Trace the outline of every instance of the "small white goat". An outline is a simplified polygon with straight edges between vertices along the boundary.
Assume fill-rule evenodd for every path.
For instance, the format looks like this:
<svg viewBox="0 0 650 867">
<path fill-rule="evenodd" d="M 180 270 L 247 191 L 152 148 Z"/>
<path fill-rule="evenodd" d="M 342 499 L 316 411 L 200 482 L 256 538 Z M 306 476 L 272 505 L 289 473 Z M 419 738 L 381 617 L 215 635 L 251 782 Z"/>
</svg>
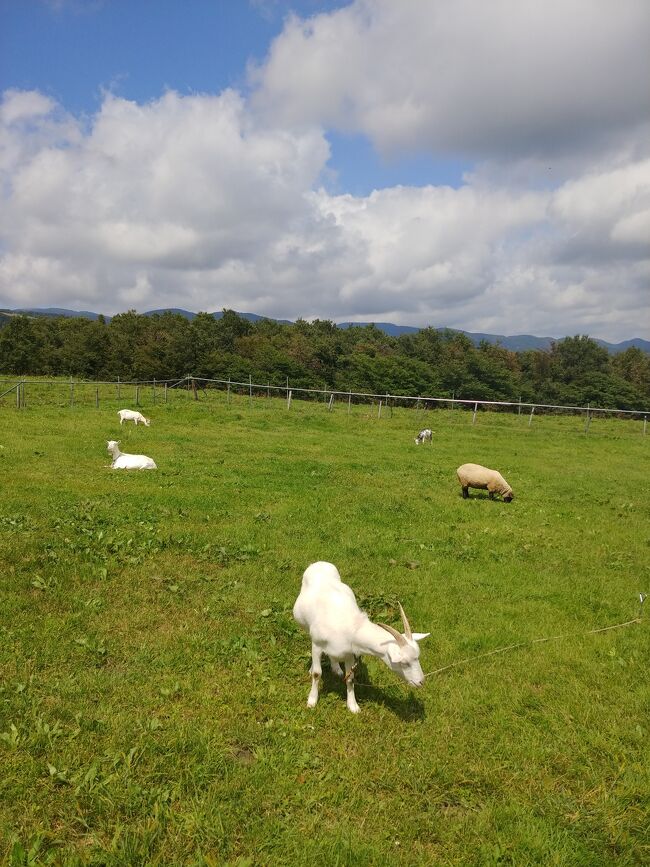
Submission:
<svg viewBox="0 0 650 867">
<path fill-rule="evenodd" d="M 341 662 L 345 664 L 345 679 L 347 687 L 347 708 L 354 713 L 360 712 L 354 693 L 354 677 L 355 657 L 370 654 L 380 659 L 398 675 L 412 685 L 418 687 L 424 683 L 424 676 L 419 660 L 419 648 L 417 643 L 431 633 L 412 633 L 403 609 L 399 604 L 405 635 L 390 626 L 371 622 L 366 613 L 359 609 L 353 591 L 341 579 L 337 568 L 329 562 L 317 562 L 310 565 L 303 574 L 301 591 L 293 608 L 293 617 L 310 635 L 312 642 L 311 688 L 307 702 L 308 707 L 314 707 L 318 701 L 319 683 L 322 674 L 321 657 L 324 652 L 330 657 L 333 671 L 342 677 Z"/>
<path fill-rule="evenodd" d="M 139 421 L 146 426 L 150 426 L 150 420 L 144 417 L 140 412 L 127 409 L 123 409 L 117 412 L 120 419 L 120 425 L 122 425 L 124 421 L 134 421 L 136 427 Z"/>
<path fill-rule="evenodd" d="M 432 429 L 422 429 L 418 435 L 415 439 L 415 444 L 419 444 L 424 443 L 427 439 L 432 443 Z"/>
<path fill-rule="evenodd" d="M 112 456 L 113 460 L 111 464 L 111 468 L 116 469 L 156 469 L 157 467 L 153 459 L 144 455 L 135 455 L 122 453 L 119 448 L 119 441 L 107 441 L 107 450 Z"/>
</svg>

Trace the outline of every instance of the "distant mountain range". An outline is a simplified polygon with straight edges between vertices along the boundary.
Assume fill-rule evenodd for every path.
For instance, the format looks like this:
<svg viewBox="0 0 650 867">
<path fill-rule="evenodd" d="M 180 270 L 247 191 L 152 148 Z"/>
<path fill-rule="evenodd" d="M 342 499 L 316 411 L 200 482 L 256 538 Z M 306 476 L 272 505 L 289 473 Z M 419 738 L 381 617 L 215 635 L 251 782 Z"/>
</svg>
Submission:
<svg viewBox="0 0 650 867">
<path fill-rule="evenodd" d="M 558 338 L 542 337 L 527 334 L 510 336 L 470 332 L 458 329 L 437 328 L 438 331 L 456 331 L 465 335 L 476 345 L 483 341 L 493 344 L 498 344 L 512 351 L 539 350 L 548 350 Z M 645 352 L 650 352 L 650 341 L 640 338 L 635 338 L 617 343 L 611 343 L 598 338 L 593 338 L 598 344 L 608 350 L 613 355 L 624 351 L 630 347 L 636 347 Z M 392 336 L 415 333 L 422 329 L 412 326 L 402 326 L 389 323 L 382 323 L 376 322 L 375 326 L 386 333 Z M 366 322 L 342 322 L 337 325 L 342 328 L 347 328 L 353 326 L 365 326 L 372 323 Z"/>
<path fill-rule="evenodd" d="M 549 337 L 539 337 L 531 335 L 515 335 L 511 336 L 469 332 L 457 329 L 436 328 L 440 331 L 456 331 L 465 335 L 477 345 L 482 341 L 500 345 L 512 351 L 539 350 L 548 350 L 556 339 Z M 79 317 L 96 320 L 101 314 L 90 311 L 76 311 L 63 308 L 25 308 L 12 310 L 6 309 L 0 310 L 0 323 L 14 315 Z M 416 333 L 421 329 L 414 326 L 405 326 L 382 322 L 340 322 L 338 328 L 363 327 L 371 324 L 390 336 Z M 617 343 L 610 343 L 598 338 L 592 338 L 611 354 L 620 353 L 631 347 L 636 347 L 650 354 L 650 341 L 640 338 L 634 338 Z M 192 321 L 198 314 L 179 308 L 164 308 L 144 312 L 148 316 L 170 312 L 180 315 Z M 271 318 L 252 313 L 239 312 L 238 315 L 252 322 Z M 273 320 L 283 324 L 293 324 L 291 320 L 279 319 Z M 218 320 L 224 314 L 220 311 L 210 314 Z M 106 321 L 110 320 L 111 316 L 104 316 Z"/>
</svg>

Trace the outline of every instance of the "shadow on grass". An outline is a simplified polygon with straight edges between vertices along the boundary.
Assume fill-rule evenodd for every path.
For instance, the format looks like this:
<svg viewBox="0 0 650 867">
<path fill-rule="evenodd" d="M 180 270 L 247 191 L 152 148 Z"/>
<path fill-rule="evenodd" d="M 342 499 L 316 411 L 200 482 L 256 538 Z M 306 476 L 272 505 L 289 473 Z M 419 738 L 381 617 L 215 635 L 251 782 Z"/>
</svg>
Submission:
<svg viewBox="0 0 650 867">
<path fill-rule="evenodd" d="M 462 491 L 459 495 L 459 499 L 473 500 L 477 500 L 490 501 L 494 503 L 508 505 L 510 504 L 505 502 L 501 497 L 496 495 L 492 498 L 490 498 L 488 492 L 478 492 L 470 493 L 467 498 L 463 498 Z"/>
<path fill-rule="evenodd" d="M 413 688 L 404 683 L 403 687 L 409 691 L 403 696 L 397 696 L 371 684 L 369 680 L 369 674 L 366 666 L 361 659 L 357 665 L 355 672 L 355 694 L 361 708 L 371 702 L 380 705 L 384 706 L 405 722 L 411 722 L 423 720 L 425 716 L 424 703 L 414 695 Z M 345 703 L 346 699 L 346 688 L 344 680 L 333 673 L 330 669 L 323 666 L 323 674 L 321 684 L 321 694 L 336 693 Z"/>
</svg>

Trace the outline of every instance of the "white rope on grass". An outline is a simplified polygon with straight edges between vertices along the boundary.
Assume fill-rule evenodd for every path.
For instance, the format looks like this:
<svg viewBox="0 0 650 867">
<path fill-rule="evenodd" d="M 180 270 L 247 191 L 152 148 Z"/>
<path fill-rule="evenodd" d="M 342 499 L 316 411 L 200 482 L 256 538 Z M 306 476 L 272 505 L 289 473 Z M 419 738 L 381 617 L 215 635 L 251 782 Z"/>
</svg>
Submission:
<svg viewBox="0 0 650 867">
<path fill-rule="evenodd" d="M 466 664 L 470 662 L 523 647 L 546 642 L 558 639 L 572 637 L 576 635 L 591 635 L 625 627 L 632 624 L 641 622 L 643 604 L 647 596 L 645 593 L 639 593 L 640 602 L 639 615 L 634 619 L 621 623 L 595 629 L 579 633 L 566 633 L 559 635 L 535 639 L 528 641 L 520 642 L 457 661 L 449 664 L 425 674 L 425 678 L 438 674 L 455 667 Z"/>
</svg>

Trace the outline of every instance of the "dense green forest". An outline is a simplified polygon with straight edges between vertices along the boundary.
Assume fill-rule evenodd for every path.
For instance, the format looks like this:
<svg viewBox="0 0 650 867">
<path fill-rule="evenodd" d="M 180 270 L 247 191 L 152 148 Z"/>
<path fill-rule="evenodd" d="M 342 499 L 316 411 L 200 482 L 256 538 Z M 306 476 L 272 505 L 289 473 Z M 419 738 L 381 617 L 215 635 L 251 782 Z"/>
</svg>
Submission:
<svg viewBox="0 0 650 867">
<path fill-rule="evenodd" d="M 416 333 L 392 337 L 373 326 L 339 329 L 332 321 L 298 322 L 288 325 L 269 320 L 251 322 L 226 309 L 219 320 L 204 312 L 191 321 L 178 314 L 141 315 L 132 311 L 114 316 L 110 321 L 78 318 L 13 316 L 0 330 L 0 375 L 72 376 L 88 379 L 176 379 L 190 373 L 200 377 L 240 380 L 285 385 L 287 377 L 292 386 L 410 395 L 565 404 L 650 410 L 650 356 L 633 347 L 614 357 L 587 336 L 569 337 L 555 342 L 549 351 L 531 350 L 517 353 L 485 342 L 476 347 L 469 338 L 457 332 L 426 328 Z"/>
</svg>

